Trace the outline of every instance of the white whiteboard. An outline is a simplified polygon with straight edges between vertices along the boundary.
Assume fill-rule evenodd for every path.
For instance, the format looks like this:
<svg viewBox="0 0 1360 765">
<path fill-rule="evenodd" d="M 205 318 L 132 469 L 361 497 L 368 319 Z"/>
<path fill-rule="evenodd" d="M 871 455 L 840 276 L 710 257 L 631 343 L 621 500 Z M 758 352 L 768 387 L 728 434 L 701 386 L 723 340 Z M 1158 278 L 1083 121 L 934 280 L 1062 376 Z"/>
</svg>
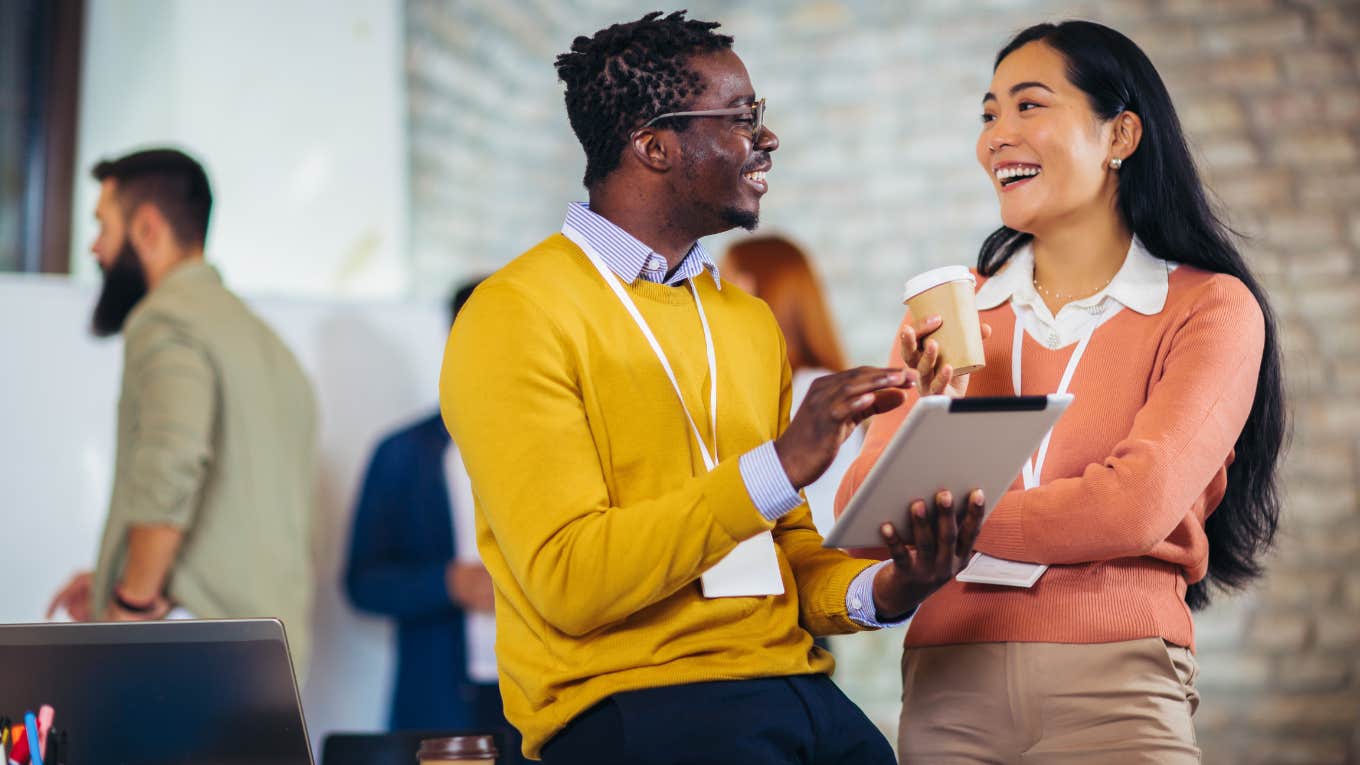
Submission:
<svg viewBox="0 0 1360 765">
<path fill-rule="evenodd" d="M 207 250 L 218 257 L 227 281 L 245 292 L 313 296 L 398 297 L 409 293 L 408 218 L 404 14 L 402 0 L 231 0 L 106 0 L 86 3 L 73 200 L 72 269 L 80 280 L 98 281 L 98 271 L 87 251 L 98 230 L 92 215 L 99 190 L 89 173 L 95 162 L 154 144 L 185 148 L 205 165 L 215 195 Z"/>
<path fill-rule="evenodd" d="M 320 416 L 315 567 L 318 576 L 312 664 L 302 697 L 315 748 L 327 732 L 338 730 L 381 730 L 386 724 L 393 659 L 393 633 L 387 620 L 359 615 L 350 608 L 340 589 L 354 499 L 373 446 L 386 431 L 432 411 L 437 401 L 437 378 L 447 326 L 443 305 L 326 300 L 246 299 L 295 351 L 316 389 Z M 96 341 L 86 330 L 97 289 L 60 277 L 0 275 L 0 524 L 5 542 L 0 558 L 0 581 L 7 583 L 0 605 L 0 622 L 40 621 L 47 601 L 71 573 L 92 566 L 111 485 L 121 350 L 120 340 Z"/>
</svg>

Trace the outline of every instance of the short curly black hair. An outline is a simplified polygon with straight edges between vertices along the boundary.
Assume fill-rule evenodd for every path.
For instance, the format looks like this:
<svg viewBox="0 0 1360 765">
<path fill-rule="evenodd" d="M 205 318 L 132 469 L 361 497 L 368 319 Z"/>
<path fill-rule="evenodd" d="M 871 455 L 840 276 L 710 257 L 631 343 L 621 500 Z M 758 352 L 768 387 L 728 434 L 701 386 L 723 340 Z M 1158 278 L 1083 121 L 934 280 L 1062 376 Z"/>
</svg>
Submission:
<svg viewBox="0 0 1360 765">
<path fill-rule="evenodd" d="M 586 154 L 587 164 L 583 182 L 587 189 L 616 169 L 630 133 L 653 115 L 684 110 L 688 101 L 703 92 L 703 82 L 686 64 L 689 56 L 731 49 L 733 38 L 713 32 L 720 24 L 685 18 L 686 10 L 664 15 L 657 10 L 636 21 L 614 25 L 596 32 L 593 37 L 579 36 L 572 43 L 571 50 L 558 56 L 555 65 L 560 79 L 566 84 L 565 100 L 569 121 Z"/>
</svg>

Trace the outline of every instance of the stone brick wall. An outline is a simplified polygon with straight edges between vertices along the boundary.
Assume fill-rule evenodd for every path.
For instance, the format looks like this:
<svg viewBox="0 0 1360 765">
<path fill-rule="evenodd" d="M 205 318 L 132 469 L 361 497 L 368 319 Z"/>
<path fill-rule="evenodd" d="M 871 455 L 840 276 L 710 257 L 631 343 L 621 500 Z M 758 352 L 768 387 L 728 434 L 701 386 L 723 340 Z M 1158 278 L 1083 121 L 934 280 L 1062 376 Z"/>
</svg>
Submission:
<svg viewBox="0 0 1360 765">
<path fill-rule="evenodd" d="M 1035 21 L 1079 17 L 1110 23 L 1143 45 L 1169 85 L 1209 183 L 1232 224 L 1245 236 L 1244 250 L 1269 289 L 1282 325 L 1295 434 L 1286 466 L 1287 504 L 1283 532 L 1266 581 L 1249 593 L 1220 601 L 1197 619 L 1203 701 L 1196 721 L 1208 763 L 1360 763 L 1360 376 L 1360 3 L 1320 0 L 1188 0 L 1075 2 L 922 0 L 901 4 L 823 0 L 690 1 L 692 16 L 721 20 L 770 105 L 768 120 L 782 138 L 763 211 L 764 229 L 790 233 L 816 255 L 851 355 L 858 362 L 881 362 L 900 311 L 898 294 L 903 278 L 928 266 L 973 262 L 980 239 L 998 222 L 993 196 L 973 157 L 979 98 L 989 81 L 991 58 L 1010 34 Z M 442 294 L 455 278 L 493 269 L 558 227 L 566 201 L 582 197 L 580 153 L 566 122 L 551 62 L 576 36 L 652 8 L 621 0 L 408 1 L 408 79 L 410 89 L 413 265 L 423 291 Z M 845 653 L 838 679 L 888 731 L 896 725 L 898 635 L 861 636 Z"/>
</svg>

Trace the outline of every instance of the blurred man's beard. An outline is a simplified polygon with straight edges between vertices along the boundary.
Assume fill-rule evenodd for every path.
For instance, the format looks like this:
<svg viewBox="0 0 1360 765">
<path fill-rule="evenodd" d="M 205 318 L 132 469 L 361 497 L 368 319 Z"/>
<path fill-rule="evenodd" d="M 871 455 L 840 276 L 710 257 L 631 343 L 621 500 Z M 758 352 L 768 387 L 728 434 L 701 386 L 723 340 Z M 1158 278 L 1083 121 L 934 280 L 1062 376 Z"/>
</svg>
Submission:
<svg viewBox="0 0 1360 765">
<path fill-rule="evenodd" d="M 148 289 L 145 274 L 140 261 L 130 243 L 126 241 L 111 265 L 103 269 L 103 286 L 92 316 L 92 333 L 98 337 L 107 337 L 120 332 L 127 316 L 146 294 Z"/>
</svg>

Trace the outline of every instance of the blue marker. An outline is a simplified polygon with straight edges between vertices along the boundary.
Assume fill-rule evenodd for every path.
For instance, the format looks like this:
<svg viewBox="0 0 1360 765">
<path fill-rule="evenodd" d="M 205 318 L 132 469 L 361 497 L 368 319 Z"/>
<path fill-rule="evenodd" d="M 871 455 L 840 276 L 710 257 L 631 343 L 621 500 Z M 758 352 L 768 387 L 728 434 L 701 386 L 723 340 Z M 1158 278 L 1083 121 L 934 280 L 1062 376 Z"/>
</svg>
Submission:
<svg viewBox="0 0 1360 765">
<path fill-rule="evenodd" d="M 25 717 L 25 733 L 28 738 L 30 753 L 30 765 L 43 765 L 39 736 L 38 732 L 39 728 L 36 716 L 31 712 L 26 712 Z"/>
</svg>

